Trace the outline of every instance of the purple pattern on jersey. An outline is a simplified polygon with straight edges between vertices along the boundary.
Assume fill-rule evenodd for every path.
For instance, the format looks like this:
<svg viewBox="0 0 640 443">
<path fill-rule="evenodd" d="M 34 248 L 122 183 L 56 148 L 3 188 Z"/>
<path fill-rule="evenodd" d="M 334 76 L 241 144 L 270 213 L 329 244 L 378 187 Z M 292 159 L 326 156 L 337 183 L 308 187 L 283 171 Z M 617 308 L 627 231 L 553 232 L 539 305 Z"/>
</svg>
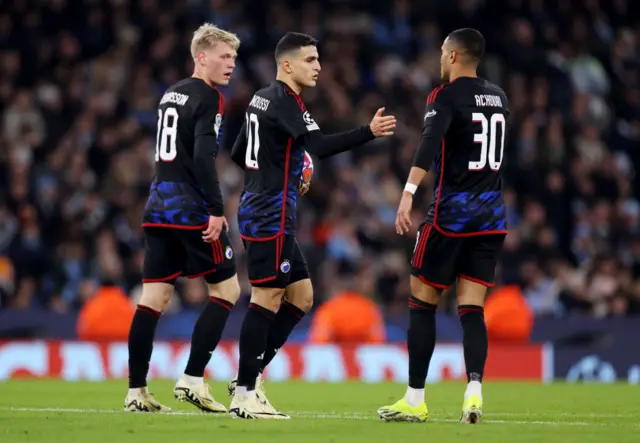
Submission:
<svg viewBox="0 0 640 443">
<path fill-rule="evenodd" d="M 478 192 L 442 193 L 438 203 L 438 189 L 436 188 L 434 194 L 434 200 L 430 206 L 428 221 L 433 221 L 437 202 L 437 211 L 436 224 L 443 230 L 453 233 L 468 233 L 498 231 L 503 231 L 507 230 L 506 209 L 501 191 Z"/>
<path fill-rule="evenodd" d="M 210 209 L 208 205 L 199 193 L 190 185 L 185 183 L 167 182 L 155 182 L 151 183 L 150 194 L 145 207 L 143 223 L 183 226 L 198 226 L 206 224 L 209 218 Z"/>
<path fill-rule="evenodd" d="M 284 193 L 269 195 L 265 193 L 252 193 L 245 190 L 242 194 L 239 205 L 238 216 L 239 229 L 242 236 L 253 238 L 263 238 L 272 236 L 281 232 L 282 211 Z M 292 155 L 290 163 L 290 171 L 287 189 L 284 229 L 284 234 L 295 235 L 297 215 L 297 203 L 299 180 L 304 160 L 304 150 L 297 150 Z"/>
</svg>

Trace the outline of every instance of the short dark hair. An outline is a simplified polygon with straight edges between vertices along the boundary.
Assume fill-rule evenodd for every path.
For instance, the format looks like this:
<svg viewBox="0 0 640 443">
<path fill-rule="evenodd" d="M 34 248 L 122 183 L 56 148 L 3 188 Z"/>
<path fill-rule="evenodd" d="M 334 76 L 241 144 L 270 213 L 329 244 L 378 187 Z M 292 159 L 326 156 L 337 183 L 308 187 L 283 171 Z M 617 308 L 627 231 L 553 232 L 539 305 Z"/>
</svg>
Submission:
<svg viewBox="0 0 640 443">
<path fill-rule="evenodd" d="M 318 41 L 311 36 L 306 34 L 293 32 L 289 32 L 283 36 L 278 43 L 275 49 L 275 57 L 278 61 L 282 55 L 288 52 L 299 49 L 306 46 L 317 46 Z"/>
<path fill-rule="evenodd" d="M 479 63 L 484 55 L 485 51 L 485 40 L 482 34 L 478 30 L 470 28 L 462 28 L 454 31 L 449 34 L 448 38 L 460 46 L 460 49 L 466 52 L 469 57 L 477 63 Z"/>
</svg>

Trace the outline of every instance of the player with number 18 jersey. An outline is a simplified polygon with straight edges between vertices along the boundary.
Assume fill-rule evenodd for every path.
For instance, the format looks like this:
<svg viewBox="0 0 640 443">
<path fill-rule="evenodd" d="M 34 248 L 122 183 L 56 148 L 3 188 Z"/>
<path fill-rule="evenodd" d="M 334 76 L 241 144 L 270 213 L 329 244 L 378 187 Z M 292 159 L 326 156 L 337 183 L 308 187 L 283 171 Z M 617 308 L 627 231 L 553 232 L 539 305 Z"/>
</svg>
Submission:
<svg viewBox="0 0 640 443">
<path fill-rule="evenodd" d="M 236 273 L 229 236 L 223 232 L 217 241 L 210 244 L 202 240 L 202 231 L 207 227 L 210 216 L 223 217 L 223 202 L 215 166 L 224 108 L 224 99 L 217 89 L 209 86 L 200 78 L 190 77 L 171 86 L 162 97 L 158 109 L 158 129 L 156 151 L 156 177 L 151 185 L 149 197 L 145 208 L 143 225 L 145 229 L 147 253 L 145 259 L 144 282 L 169 282 L 181 275 L 192 277 L 203 275 L 210 284 L 228 279 Z"/>
</svg>

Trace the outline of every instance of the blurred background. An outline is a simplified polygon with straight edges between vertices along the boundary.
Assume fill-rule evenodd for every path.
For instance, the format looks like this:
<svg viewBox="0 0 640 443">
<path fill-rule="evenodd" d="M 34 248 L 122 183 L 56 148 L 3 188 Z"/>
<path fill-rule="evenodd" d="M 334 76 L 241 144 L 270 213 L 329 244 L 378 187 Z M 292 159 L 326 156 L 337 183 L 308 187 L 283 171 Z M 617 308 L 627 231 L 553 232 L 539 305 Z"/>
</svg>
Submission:
<svg viewBox="0 0 640 443">
<path fill-rule="evenodd" d="M 286 31 L 306 32 L 318 38 L 322 70 L 317 88 L 303 92 L 305 104 L 326 134 L 366 124 L 380 105 L 400 120 L 396 135 L 321 162 L 317 160 L 311 191 L 299 201 L 299 238 L 313 275 L 316 308 L 299 326 L 291 339 L 317 342 L 381 342 L 405 339 L 410 262 L 416 231 L 403 238 L 394 233 L 395 212 L 419 138 L 427 93 L 439 83 L 440 43 L 455 28 L 475 27 L 486 36 L 487 53 L 479 74 L 506 90 L 512 114 L 503 164 L 510 230 L 498 271 L 498 283 L 489 296 L 486 315 L 492 339 L 508 341 L 593 341 L 636 326 L 640 309 L 640 204 L 638 200 L 640 156 L 640 3 L 632 0 L 326 0 L 322 1 L 132 0 L 3 0 L 0 5 L 0 107 L 2 111 L 0 157 L 0 337 L 124 338 L 136 301 L 140 296 L 143 255 L 142 213 L 153 173 L 157 102 L 167 87 L 192 73 L 189 45 L 193 31 L 206 20 L 238 34 L 242 42 L 232 83 L 223 90 L 226 100 L 222 147 L 217 163 L 234 241 L 243 296 L 229 322 L 225 337 L 236 338 L 249 291 L 243 247 L 237 232 L 236 214 L 243 176 L 228 156 L 252 93 L 275 78 L 274 46 Z M 174 299 L 160 323 L 157 338 L 187 338 L 207 295 L 203 280 L 179 281 Z M 440 340 L 460 339 L 454 296 L 444 299 L 437 316 Z M 414 199 L 414 229 L 425 215 L 434 189 L 431 175 Z"/>
</svg>

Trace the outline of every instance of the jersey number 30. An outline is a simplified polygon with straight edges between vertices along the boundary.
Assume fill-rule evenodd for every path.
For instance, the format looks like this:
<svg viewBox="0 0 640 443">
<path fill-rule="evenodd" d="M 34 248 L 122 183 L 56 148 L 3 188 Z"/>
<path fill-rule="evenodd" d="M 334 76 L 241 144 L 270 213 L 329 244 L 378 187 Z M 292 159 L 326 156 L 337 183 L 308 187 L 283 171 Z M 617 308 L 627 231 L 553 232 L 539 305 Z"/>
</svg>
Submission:
<svg viewBox="0 0 640 443">
<path fill-rule="evenodd" d="M 482 128 L 481 133 L 474 134 L 474 143 L 479 143 L 482 147 L 479 161 L 470 161 L 468 165 L 468 170 L 477 171 L 484 169 L 488 161 L 490 169 L 495 171 L 499 170 L 502 162 L 503 156 L 505 137 L 505 118 L 503 114 L 497 113 L 491 115 L 490 120 L 482 113 L 473 113 L 472 118 L 473 122 L 480 122 Z M 501 127 L 500 146 L 499 158 L 497 158 L 496 148 L 497 136 L 497 127 L 499 123 Z"/>
<path fill-rule="evenodd" d="M 247 142 L 245 160 L 245 164 L 248 169 L 259 170 L 258 159 L 258 155 L 260 147 L 259 130 L 259 123 L 257 114 L 251 113 L 246 115 L 246 134 Z"/>
<path fill-rule="evenodd" d="M 176 158 L 177 152 L 176 143 L 178 119 L 178 113 L 175 107 L 167 107 L 163 114 L 162 108 L 158 110 L 158 117 L 157 138 L 155 154 L 155 161 L 171 162 Z"/>
</svg>

